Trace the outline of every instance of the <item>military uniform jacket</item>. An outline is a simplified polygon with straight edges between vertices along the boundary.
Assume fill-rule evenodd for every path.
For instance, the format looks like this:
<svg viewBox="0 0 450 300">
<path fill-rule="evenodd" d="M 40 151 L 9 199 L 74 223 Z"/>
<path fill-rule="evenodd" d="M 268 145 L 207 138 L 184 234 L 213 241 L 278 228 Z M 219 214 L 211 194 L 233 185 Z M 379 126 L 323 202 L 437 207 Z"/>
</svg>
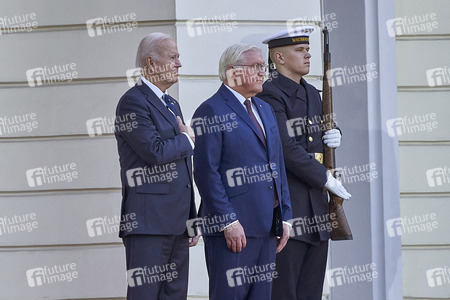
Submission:
<svg viewBox="0 0 450 300">
<path fill-rule="evenodd" d="M 328 204 L 328 195 L 323 190 L 326 180 L 326 168 L 309 153 L 323 153 L 322 131 L 323 125 L 321 100 L 318 90 L 303 79 L 299 82 L 305 89 L 300 88 L 299 84 L 275 71 L 269 79 L 264 83 L 262 92 L 256 96 L 271 104 L 275 112 L 283 148 L 287 176 L 293 215 L 293 227 L 291 231 L 291 238 L 314 244 L 329 239 Z"/>
</svg>

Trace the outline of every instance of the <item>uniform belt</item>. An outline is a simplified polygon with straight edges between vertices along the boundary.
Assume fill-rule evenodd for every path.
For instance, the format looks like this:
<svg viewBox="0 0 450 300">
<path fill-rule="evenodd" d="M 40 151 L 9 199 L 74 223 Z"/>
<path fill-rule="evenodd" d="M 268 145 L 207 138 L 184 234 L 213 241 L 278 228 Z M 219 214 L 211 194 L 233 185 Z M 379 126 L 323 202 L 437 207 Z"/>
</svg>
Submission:
<svg viewBox="0 0 450 300">
<path fill-rule="evenodd" d="M 309 155 L 315 159 L 320 163 L 323 164 L 323 153 L 308 153 Z"/>
</svg>

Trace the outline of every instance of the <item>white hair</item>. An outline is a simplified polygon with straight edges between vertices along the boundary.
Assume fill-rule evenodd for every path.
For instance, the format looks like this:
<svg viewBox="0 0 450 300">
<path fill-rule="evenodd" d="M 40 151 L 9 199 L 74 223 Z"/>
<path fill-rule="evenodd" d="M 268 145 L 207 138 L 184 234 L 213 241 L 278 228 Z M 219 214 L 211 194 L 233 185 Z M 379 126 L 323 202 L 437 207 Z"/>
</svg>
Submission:
<svg viewBox="0 0 450 300">
<path fill-rule="evenodd" d="M 172 39 L 169 35 L 159 32 L 155 32 L 148 35 L 142 39 L 140 43 L 137 51 L 136 60 L 136 67 L 139 67 L 143 69 L 146 67 L 146 61 L 147 57 L 157 58 L 159 53 L 158 52 L 158 47 L 159 43 L 163 41 L 163 40 Z"/>
<path fill-rule="evenodd" d="M 219 77 L 222 82 L 225 82 L 227 78 L 226 70 L 230 66 L 236 65 L 243 62 L 243 54 L 248 51 L 257 51 L 262 52 L 260 48 L 254 45 L 238 43 L 239 44 L 234 44 L 228 47 L 223 53 L 220 59 L 219 64 Z"/>
</svg>

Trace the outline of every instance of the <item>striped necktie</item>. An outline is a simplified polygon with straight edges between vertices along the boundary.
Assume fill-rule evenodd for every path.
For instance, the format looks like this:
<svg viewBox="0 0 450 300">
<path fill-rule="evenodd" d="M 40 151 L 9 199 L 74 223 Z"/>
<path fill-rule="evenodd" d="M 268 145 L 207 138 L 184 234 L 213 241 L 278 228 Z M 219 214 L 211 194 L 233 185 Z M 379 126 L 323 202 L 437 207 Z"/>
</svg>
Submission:
<svg viewBox="0 0 450 300">
<path fill-rule="evenodd" d="M 170 97 L 166 94 L 163 94 L 162 98 L 166 104 L 167 109 L 171 112 L 175 119 L 177 115 L 176 110 L 174 103 Z"/>
</svg>

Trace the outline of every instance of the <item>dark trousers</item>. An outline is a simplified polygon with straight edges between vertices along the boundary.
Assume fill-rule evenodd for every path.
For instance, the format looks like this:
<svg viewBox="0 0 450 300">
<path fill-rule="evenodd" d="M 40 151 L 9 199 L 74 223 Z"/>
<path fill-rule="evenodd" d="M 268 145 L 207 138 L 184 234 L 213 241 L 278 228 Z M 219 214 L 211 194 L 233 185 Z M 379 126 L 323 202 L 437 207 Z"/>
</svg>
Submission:
<svg viewBox="0 0 450 300">
<path fill-rule="evenodd" d="M 241 252 L 235 253 L 227 248 L 226 241 L 223 236 L 218 236 L 214 237 L 204 237 L 205 243 L 205 251 L 206 261 L 209 278 L 209 300 L 270 300 L 272 283 L 275 270 L 276 240 L 274 236 L 261 238 L 257 238 L 247 237 L 247 245 Z"/>
<path fill-rule="evenodd" d="M 130 235 L 123 238 L 126 252 L 127 276 L 128 285 L 127 296 L 127 300 L 145 300 L 149 299 L 162 300 L 185 300 L 187 297 L 189 264 L 189 252 L 188 239 L 187 235 L 177 236 L 135 235 Z"/>
<path fill-rule="evenodd" d="M 322 295 L 323 285 L 326 268 L 328 245 L 328 241 L 319 242 L 319 245 L 314 245 L 300 241 L 289 239 L 288 243 L 282 251 L 276 255 L 276 265 L 278 276 L 274 281 L 272 292 L 272 300 L 322 300 Z"/>
</svg>

